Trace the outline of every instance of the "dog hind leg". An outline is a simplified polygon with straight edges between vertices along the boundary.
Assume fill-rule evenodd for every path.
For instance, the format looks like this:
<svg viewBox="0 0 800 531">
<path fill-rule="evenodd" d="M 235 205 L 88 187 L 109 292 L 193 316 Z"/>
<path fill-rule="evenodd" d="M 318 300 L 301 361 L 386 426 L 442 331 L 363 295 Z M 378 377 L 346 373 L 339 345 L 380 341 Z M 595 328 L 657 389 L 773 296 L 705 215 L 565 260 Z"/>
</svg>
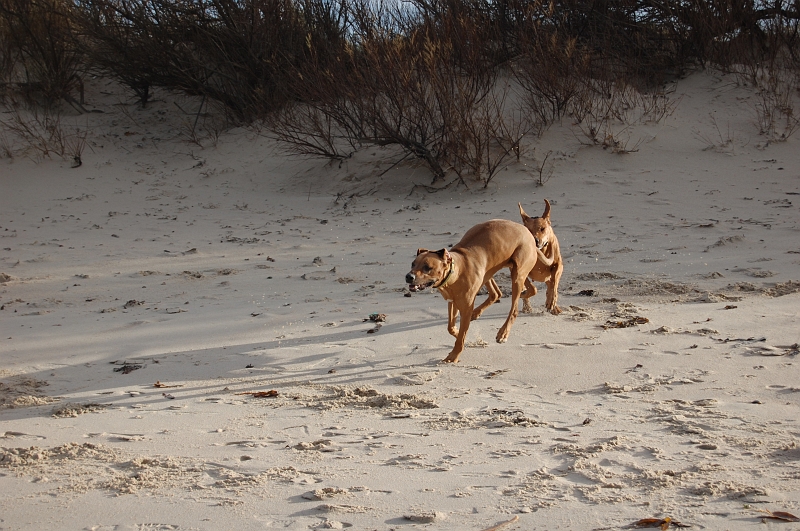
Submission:
<svg viewBox="0 0 800 531">
<path fill-rule="evenodd" d="M 493 277 L 484 284 L 488 293 L 488 297 L 483 303 L 473 310 L 471 318 L 473 320 L 478 319 L 487 308 L 496 302 L 502 297 L 502 293 Z"/>
<path fill-rule="evenodd" d="M 533 313 L 533 309 L 529 299 L 537 294 L 537 289 L 533 283 L 530 279 L 526 277 L 525 281 L 525 285 L 526 289 L 521 295 L 523 302 L 523 306 L 521 312 L 525 314 L 529 314 Z"/>
<path fill-rule="evenodd" d="M 521 295 L 523 287 L 527 278 L 527 269 L 524 273 L 517 264 L 512 262 L 510 269 L 512 279 L 511 308 L 507 319 L 503 325 L 499 330 L 496 337 L 497 343 L 506 343 L 512 326 L 515 321 L 518 314 L 518 301 Z"/>
</svg>

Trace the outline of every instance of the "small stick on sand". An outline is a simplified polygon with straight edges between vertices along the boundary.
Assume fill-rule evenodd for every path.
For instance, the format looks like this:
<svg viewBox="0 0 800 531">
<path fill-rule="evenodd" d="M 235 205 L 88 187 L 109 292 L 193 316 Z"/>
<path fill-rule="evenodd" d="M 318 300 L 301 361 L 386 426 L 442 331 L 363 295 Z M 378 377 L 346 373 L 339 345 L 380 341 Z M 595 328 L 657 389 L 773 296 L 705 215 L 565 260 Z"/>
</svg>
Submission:
<svg viewBox="0 0 800 531">
<path fill-rule="evenodd" d="M 515 515 L 512 519 L 508 520 L 509 521 L 502 522 L 492 527 L 486 529 L 483 531 L 496 531 L 507 525 L 515 522 L 519 520 L 519 516 Z"/>
</svg>

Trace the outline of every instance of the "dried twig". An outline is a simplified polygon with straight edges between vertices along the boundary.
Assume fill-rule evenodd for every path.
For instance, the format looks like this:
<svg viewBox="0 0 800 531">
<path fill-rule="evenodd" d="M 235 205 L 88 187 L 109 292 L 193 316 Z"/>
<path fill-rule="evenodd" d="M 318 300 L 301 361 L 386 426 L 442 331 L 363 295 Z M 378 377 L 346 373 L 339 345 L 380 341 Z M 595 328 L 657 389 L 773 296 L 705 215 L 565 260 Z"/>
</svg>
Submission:
<svg viewBox="0 0 800 531">
<path fill-rule="evenodd" d="M 270 391 L 247 392 L 235 393 L 235 395 L 249 395 L 255 398 L 270 398 L 279 396 L 279 392 L 276 390 L 268 390 Z"/>
<path fill-rule="evenodd" d="M 518 521 L 519 520 L 519 516 L 515 515 L 512 519 L 508 520 L 509 521 L 502 522 L 492 527 L 488 528 L 482 531 L 496 531 L 507 525 Z"/>
</svg>

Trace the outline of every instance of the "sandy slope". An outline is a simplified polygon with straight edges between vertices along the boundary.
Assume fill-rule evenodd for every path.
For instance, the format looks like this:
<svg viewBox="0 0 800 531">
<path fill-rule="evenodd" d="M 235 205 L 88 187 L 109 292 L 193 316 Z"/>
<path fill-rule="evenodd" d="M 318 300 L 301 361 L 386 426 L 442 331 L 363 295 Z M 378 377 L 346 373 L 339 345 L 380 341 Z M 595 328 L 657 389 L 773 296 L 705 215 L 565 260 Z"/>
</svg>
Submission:
<svg viewBox="0 0 800 531">
<path fill-rule="evenodd" d="M 118 104 L 120 96 L 111 85 L 96 82 L 89 149 L 79 169 L 60 161 L 0 160 L 0 339 L 0 529 L 484 529 L 520 516 L 503 529 L 618 529 L 645 517 L 670 517 L 699 529 L 764 529 L 762 509 L 800 514 L 800 448 L 798 361 L 800 282 L 800 154 L 796 139 L 766 146 L 755 129 L 752 92 L 724 76 L 697 74 L 676 86 L 677 111 L 661 124 L 637 124 L 619 133 L 639 152 L 619 156 L 582 142 L 569 122 L 551 129 L 535 148 L 500 174 L 486 190 L 412 191 L 412 183 L 429 184 L 424 168 L 399 164 L 393 153 L 370 149 L 339 165 L 286 158 L 267 138 L 236 130 L 204 149 L 183 140 L 176 108 L 166 96 L 144 110 Z M 453 245 L 472 224 L 491 218 L 518 219 L 517 200 L 532 214 L 541 212 L 544 197 L 553 203 L 552 219 L 567 261 L 557 317 L 543 312 L 544 290 L 534 299 L 535 314 L 520 316 L 505 346 L 492 341 L 507 312 L 507 298 L 473 324 L 459 366 L 438 365 L 454 343 L 445 330 L 446 304 L 436 292 L 404 296 L 403 278 L 417 248 Z M 554 174 L 544 187 L 535 186 L 534 157 L 553 149 Z M 604 326 L 640 316 L 649 322 L 623 329 Z M 793 524 L 765 520 L 769 528 L 790 529 Z M 379 329 L 368 317 L 387 314 Z"/>
</svg>

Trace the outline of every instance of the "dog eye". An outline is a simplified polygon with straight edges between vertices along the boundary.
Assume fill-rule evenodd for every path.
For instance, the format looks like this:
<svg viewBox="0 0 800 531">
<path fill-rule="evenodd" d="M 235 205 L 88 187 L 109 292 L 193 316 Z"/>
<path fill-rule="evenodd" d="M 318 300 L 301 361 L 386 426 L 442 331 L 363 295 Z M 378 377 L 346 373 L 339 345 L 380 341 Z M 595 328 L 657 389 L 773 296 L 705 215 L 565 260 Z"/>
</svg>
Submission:
<svg viewBox="0 0 800 531">
<path fill-rule="evenodd" d="M 431 271 L 431 267 L 427 266 L 425 266 L 424 265 L 423 270 L 425 273 L 429 273 Z"/>
</svg>

